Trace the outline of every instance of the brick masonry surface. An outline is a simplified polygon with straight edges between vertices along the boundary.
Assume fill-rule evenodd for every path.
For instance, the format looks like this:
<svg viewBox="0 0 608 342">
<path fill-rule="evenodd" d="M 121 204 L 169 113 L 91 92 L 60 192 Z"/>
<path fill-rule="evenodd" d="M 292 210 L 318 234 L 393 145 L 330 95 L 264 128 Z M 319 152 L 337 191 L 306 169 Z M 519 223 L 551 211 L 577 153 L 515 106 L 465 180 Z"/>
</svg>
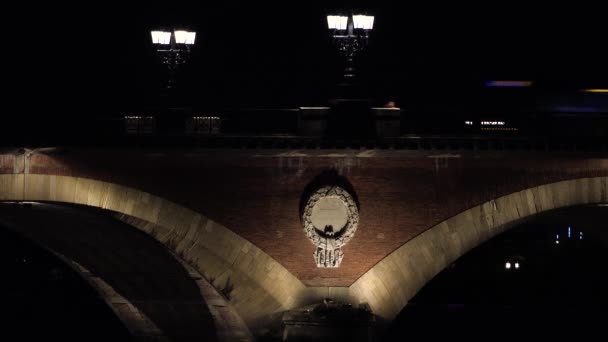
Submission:
<svg viewBox="0 0 608 342">
<path fill-rule="evenodd" d="M 238 149 L 228 150 L 96 149 L 72 149 L 64 152 L 46 155 L 35 153 L 27 159 L 21 154 L 0 154 L 0 173 L 52 174 L 90 178 L 140 189 L 192 209 L 221 224 L 253 243 L 275 259 L 308 286 L 349 286 L 388 254 L 430 227 L 465 210 L 497 197 L 528 188 L 561 180 L 608 175 L 608 160 L 575 154 L 488 152 L 445 153 L 441 151 L 326 150 L 300 151 Z M 312 258 L 314 247 L 304 235 L 299 215 L 299 207 L 304 189 L 320 174 L 330 170 L 344 177 L 352 184 L 360 205 L 360 224 L 355 236 L 343 249 L 345 256 L 339 269 L 319 269 Z"/>
</svg>

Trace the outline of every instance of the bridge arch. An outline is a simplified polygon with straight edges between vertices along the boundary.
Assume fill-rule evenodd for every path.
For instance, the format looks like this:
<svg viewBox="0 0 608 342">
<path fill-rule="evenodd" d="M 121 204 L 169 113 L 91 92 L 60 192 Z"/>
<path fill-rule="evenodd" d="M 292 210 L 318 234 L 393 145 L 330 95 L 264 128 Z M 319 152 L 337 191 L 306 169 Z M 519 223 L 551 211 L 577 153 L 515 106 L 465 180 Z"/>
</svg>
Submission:
<svg viewBox="0 0 608 342">
<path fill-rule="evenodd" d="M 132 224 L 166 246 L 181 259 L 216 284 L 230 288 L 230 302 L 244 321 L 251 327 L 276 312 L 287 310 L 300 305 L 299 301 L 306 288 L 301 282 L 281 265 L 257 247 L 228 229 L 199 213 L 149 193 L 113 183 L 78 177 L 38 174 L 1 174 L 0 179 L 0 201 L 34 201 L 78 204 L 100 208 L 116 212 L 122 220 Z"/>
<path fill-rule="evenodd" d="M 253 340 L 246 326 L 223 296 L 193 268 L 185 264 L 164 246 L 147 235 L 114 218 L 106 211 L 83 206 L 36 202 L 0 202 L 0 229 L 14 232 L 15 238 L 26 241 L 29 246 L 35 246 L 47 255 L 54 255 L 55 262 L 64 264 L 82 279 L 113 312 L 135 341 L 188 341 L 200 339 L 214 341 Z M 95 330 L 85 332 L 93 338 L 98 335 Z"/>
<path fill-rule="evenodd" d="M 473 248 L 516 225 L 520 222 L 535 215 L 555 209 L 588 204 L 608 203 L 608 176 L 576 179 L 551 183 L 527 189 L 494 199 L 464 211 L 434 226 L 415 237 L 390 254 L 368 271 L 350 287 L 350 294 L 362 302 L 367 302 L 375 314 L 387 320 L 392 320 L 418 291 L 437 274 L 454 261 Z"/>
</svg>

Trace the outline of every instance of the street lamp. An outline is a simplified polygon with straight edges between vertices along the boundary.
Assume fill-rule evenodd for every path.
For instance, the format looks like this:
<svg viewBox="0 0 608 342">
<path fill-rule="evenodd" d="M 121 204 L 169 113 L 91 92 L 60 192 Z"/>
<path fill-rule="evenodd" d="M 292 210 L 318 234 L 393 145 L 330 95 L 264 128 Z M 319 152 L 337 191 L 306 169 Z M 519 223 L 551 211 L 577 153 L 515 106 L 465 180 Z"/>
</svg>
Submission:
<svg viewBox="0 0 608 342">
<path fill-rule="evenodd" d="M 169 80 L 167 84 L 167 88 L 175 88 L 175 75 L 179 66 L 183 64 L 188 60 L 190 53 L 190 47 L 195 44 L 196 32 L 181 30 L 176 30 L 172 32 L 168 31 L 151 31 L 152 42 L 160 56 L 163 64 L 167 66 L 169 73 Z"/>
<path fill-rule="evenodd" d="M 367 46 L 370 32 L 373 28 L 374 20 L 374 16 L 360 14 L 348 16 L 340 15 L 327 15 L 328 27 L 339 50 L 343 53 L 346 58 L 346 66 L 344 76 L 347 80 L 355 77 L 354 59 L 357 53 Z"/>
</svg>

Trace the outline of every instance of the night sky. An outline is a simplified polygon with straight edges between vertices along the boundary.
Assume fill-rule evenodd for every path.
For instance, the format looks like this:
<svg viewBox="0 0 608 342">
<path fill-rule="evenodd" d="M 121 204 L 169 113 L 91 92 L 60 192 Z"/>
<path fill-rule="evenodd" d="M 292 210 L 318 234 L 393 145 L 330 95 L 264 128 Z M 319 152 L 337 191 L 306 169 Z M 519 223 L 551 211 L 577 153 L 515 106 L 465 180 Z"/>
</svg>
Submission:
<svg viewBox="0 0 608 342">
<path fill-rule="evenodd" d="M 179 25 L 199 32 L 191 61 L 182 71 L 180 83 L 184 104 L 214 109 L 238 107 L 276 108 L 326 104 L 332 86 L 341 80 L 342 61 L 326 29 L 325 15 L 336 8 L 363 8 L 377 17 L 370 45 L 360 60 L 362 78 L 370 85 L 377 101 L 395 99 L 404 107 L 428 102 L 452 104 L 475 101 L 477 89 L 488 79 L 530 79 L 547 88 L 578 88 L 588 86 L 607 86 L 605 35 L 608 30 L 604 12 L 598 8 L 578 6 L 536 6 L 489 2 L 484 5 L 458 5 L 430 4 L 422 6 L 402 2 L 352 1 L 282 3 L 233 1 L 216 4 L 202 1 L 189 3 L 172 1 L 164 5 L 130 6 L 105 2 L 94 6 L 56 7 L 42 8 L 27 18 L 31 25 L 25 31 L 30 38 L 18 60 L 24 64 L 15 83 L 17 89 L 36 92 L 38 102 L 61 113 L 77 113 L 114 110 L 118 108 L 154 105 L 162 90 L 163 69 L 151 43 L 149 30 L 167 25 Z"/>
</svg>

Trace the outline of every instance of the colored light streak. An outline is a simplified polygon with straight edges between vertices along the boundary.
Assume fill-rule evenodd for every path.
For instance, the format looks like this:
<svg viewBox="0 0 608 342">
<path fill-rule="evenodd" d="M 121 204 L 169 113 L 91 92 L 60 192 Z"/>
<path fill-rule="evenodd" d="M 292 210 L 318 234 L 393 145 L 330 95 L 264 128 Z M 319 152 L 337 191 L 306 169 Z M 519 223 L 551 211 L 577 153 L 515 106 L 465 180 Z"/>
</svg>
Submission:
<svg viewBox="0 0 608 342">
<path fill-rule="evenodd" d="M 490 81 L 487 81 L 485 85 L 487 86 L 485 87 L 529 87 L 534 83 L 531 81 L 524 81 L 504 80 L 494 80 Z"/>
<path fill-rule="evenodd" d="M 602 111 L 598 109 L 593 107 L 580 107 L 562 106 L 558 106 L 554 108 L 554 109 L 559 112 L 582 112 L 591 113 L 596 112 L 600 112 Z"/>
<path fill-rule="evenodd" d="M 582 92 L 593 93 L 608 93 L 608 88 L 587 88 L 589 89 L 585 89 L 581 90 Z"/>
</svg>

